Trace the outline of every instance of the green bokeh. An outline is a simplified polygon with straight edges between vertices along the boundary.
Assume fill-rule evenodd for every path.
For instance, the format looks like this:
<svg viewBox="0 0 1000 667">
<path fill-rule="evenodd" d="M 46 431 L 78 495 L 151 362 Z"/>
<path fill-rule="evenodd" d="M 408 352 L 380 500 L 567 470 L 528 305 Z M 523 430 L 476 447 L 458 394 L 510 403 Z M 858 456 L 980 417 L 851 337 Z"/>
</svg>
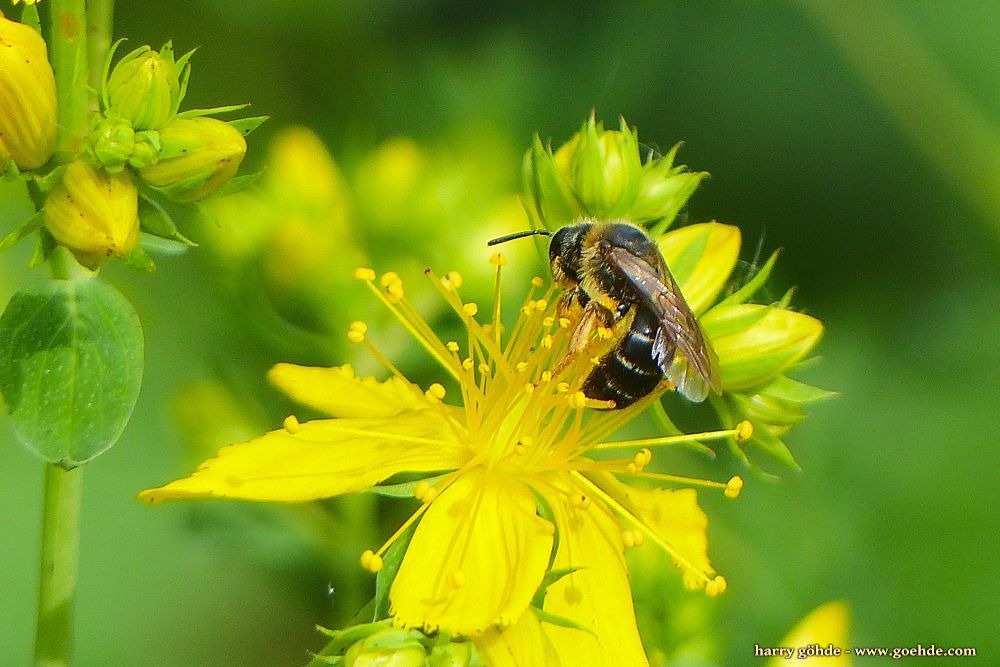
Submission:
<svg viewBox="0 0 1000 667">
<path fill-rule="evenodd" d="M 854 613 L 852 638 L 858 645 L 974 646 L 982 656 L 997 655 L 995 558 L 1000 522 L 991 507 L 998 460 L 991 434 L 1000 406 L 1000 216 L 966 187 L 965 171 L 982 156 L 929 150 L 919 127 L 902 123 L 891 99 L 909 100 L 925 119 L 971 108 L 1000 136 L 1000 5 L 974 1 L 857 3 L 890 8 L 895 33 L 848 12 L 829 24 L 797 3 L 639 2 L 609 7 L 517 2 L 491 8 L 475 3 L 388 3 L 264 0 L 118 4 L 115 35 L 156 46 L 172 38 L 179 52 L 200 44 L 186 105 L 194 107 L 246 100 L 273 120 L 252 137 L 251 162 L 276 128 L 304 122 L 321 134 L 346 169 L 382 140 L 402 134 L 433 145 L 463 132 L 490 132 L 526 149 L 534 131 L 561 142 L 592 109 L 612 125 L 619 113 L 638 126 L 640 139 L 664 149 L 683 139 L 680 161 L 713 174 L 691 202 L 691 221 L 715 219 L 742 227 L 747 261 L 760 238 L 764 252 L 783 246 L 777 287 L 799 286 L 796 302 L 828 325 L 819 363 L 803 378 L 844 395 L 821 406 L 788 440 L 805 472 L 774 484 L 752 477 L 738 502 L 706 497 L 713 562 L 731 583 L 713 615 L 723 664 L 754 664 L 752 644 L 775 644 L 807 611 L 830 599 L 847 599 Z M 207 266 L 191 254 L 160 260 L 153 276 L 110 265 L 105 274 L 135 305 L 147 336 L 146 375 L 136 412 L 119 445 L 86 468 L 77 635 L 79 665 L 297 665 L 322 642 L 311 626 L 331 618 L 326 585 L 342 590 L 291 536 L 266 531 L 267 516 L 247 523 L 271 549 L 245 549 L 236 533 L 213 529 L 217 513 L 241 516 L 238 504 L 142 506 L 134 494 L 191 469 L 169 406 L 178 388 L 232 366 L 256 377 L 273 361 L 241 340 L 238 317 L 207 284 Z M 32 653 L 42 471 L 36 459 L 17 446 L 5 417 L 0 463 L 0 664 L 24 664 Z M 946 75 L 959 99 L 930 99 L 902 78 L 899 91 L 873 85 L 843 50 L 854 19 L 880 36 L 872 62 L 900 47 L 899 31 Z M 0 258 L 0 291 L 4 300 L 33 275 L 24 269 L 30 248 L 20 247 Z M 0 228 L 9 230 L 28 210 L 14 188 L 0 184 Z M 980 127 L 957 115 L 948 125 L 958 134 Z M 513 159 L 507 179 L 516 188 L 519 163 Z M 441 235 L 469 235 L 468 229 L 448 228 Z"/>
</svg>

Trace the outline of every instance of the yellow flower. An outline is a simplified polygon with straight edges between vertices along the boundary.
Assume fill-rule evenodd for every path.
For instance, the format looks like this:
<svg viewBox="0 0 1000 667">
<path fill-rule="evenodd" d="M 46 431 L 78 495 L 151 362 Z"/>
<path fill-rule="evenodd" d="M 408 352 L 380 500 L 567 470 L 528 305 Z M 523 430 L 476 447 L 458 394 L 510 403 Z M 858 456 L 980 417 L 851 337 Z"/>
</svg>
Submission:
<svg viewBox="0 0 1000 667">
<path fill-rule="evenodd" d="M 592 361 L 583 355 L 554 377 L 574 329 L 556 315 L 556 294 L 536 278 L 510 330 L 500 323 L 500 274 L 505 258 L 495 254 L 496 300 L 490 310 L 460 299 L 460 275 L 427 276 L 465 328 L 460 341 L 442 341 L 409 303 L 398 274 L 359 269 L 356 273 L 450 377 L 451 391 L 438 382 L 421 391 L 372 345 L 364 322 L 352 323 L 347 337 L 364 346 L 393 373 L 387 382 L 356 378 L 350 368 L 309 368 L 280 363 L 270 373 L 271 381 L 297 400 L 334 418 L 302 422 L 290 416 L 282 429 L 225 449 L 190 476 L 139 494 L 147 502 L 208 496 L 264 501 L 306 501 L 369 489 L 399 474 L 417 474 L 425 478 L 409 487 L 422 505 L 381 548 L 363 553 L 362 564 L 377 572 L 389 547 L 416 525 L 389 594 L 395 624 L 480 638 L 488 653 L 491 641 L 519 643 L 519 634 L 538 631 L 529 608 L 547 570 L 566 573 L 546 588 L 542 613 L 568 619 L 589 631 L 546 624 L 544 635 L 567 665 L 647 664 L 636 628 L 623 550 L 649 541 L 667 551 L 688 586 L 716 595 L 727 586 L 707 560 L 706 520 L 692 488 L 666 489 L 661 485 L 712 487 L 733 498 L 739 491 L 739 477 L 724 483 L 645 472 L 656 448 L 744 433 L 744 427 L 697 435 L 609 441 L 609 437 L 656 399 L 653 395 L 622 411 L 593 411 L 580 390 Z"/>
<path fill-rule="evenodd" d="M 41 166 L 49 159 L 55 146 L 56 132 L 56 91 L 53 71 L 48 59 L 46 45 L 40 34 L 29 26 L 5 18 L 0 13 L 0 158 L 12 159 L 20 170 L 29 170 Z"/>
</svg>

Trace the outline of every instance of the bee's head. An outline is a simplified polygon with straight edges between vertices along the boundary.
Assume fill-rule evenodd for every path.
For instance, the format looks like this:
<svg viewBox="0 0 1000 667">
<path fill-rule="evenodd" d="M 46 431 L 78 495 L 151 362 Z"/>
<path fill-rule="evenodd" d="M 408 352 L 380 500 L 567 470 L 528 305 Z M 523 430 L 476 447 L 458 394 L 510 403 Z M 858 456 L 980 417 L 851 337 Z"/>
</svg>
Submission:
<svg viewBox="0 0 1000 667">
<path fill-rule="evenodd" d="M 553 277 L 557 282 L 569 282 L 575 285 L 582 280 L 583 262 L 583 246 L 586 235 L 594 225 L 590 221 L 578 224 L 562 227 L 554 234 L 550 243 L 549 252 L 550 263 Z"/>
</svg>

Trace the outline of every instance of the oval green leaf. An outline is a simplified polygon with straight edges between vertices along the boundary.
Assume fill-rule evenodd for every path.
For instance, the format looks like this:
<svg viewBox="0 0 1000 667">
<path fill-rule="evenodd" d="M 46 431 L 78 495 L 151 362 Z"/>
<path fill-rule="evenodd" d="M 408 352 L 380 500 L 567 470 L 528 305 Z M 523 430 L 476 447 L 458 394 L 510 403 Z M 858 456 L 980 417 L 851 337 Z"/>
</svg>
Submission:
<svg viewBox="0 0 1000 667">
<path fill-rule="evenodd" d="M 0 390 L 10 412 L 15 431 L 23 444 L 48 462 L 71 469 L 94 458 L 117 442 L 130 417 L 140 391 L 143 361 L 143 338 L 138 316 L 125 298 L 111 287 L 96 279 L 50 280 L 26 286 L 12 297 L 0 320 Z"/>
</svg>

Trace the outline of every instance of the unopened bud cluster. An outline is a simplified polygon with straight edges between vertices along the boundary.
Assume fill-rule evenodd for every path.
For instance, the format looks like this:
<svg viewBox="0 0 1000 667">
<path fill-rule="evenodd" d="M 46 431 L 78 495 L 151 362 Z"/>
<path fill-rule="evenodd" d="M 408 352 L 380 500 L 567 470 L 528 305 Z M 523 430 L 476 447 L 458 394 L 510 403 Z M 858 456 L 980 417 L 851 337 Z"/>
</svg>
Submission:
<svg viewBox="0 0 1000 667">
<path fill-rule="evenodd" d="M 665 229 L 672 222 L 707 173 L 689 172 L 683 165 L 673 166 L 677 146 L 662 157 L 651 150 L 644 157 L 635 131 L 622 117 L 619 130 L 607 130 L 591 116 L 574 136 L 555 151 L 536 136 L 532 147 L 524 157 L 523 176 L 529 212 L 544 228 L 556 229 L 584 216 L 603 220 L 619 218 L 627 219 L 637 224 Z"/>
<path fill-rule="evenodd" d="M 100 110 L 92 115 L 86 147 L 80 155 L 59 155 L 58 164 L 52 164 L 57 132 L 57 105 L 55 79 L 43 37 L 32 27 L 0 16 L 0 173 L 12 178 L 20 174 L 35 182 L 45 199 L 41 220 L 52 238 L 75 254 L 80 262 L 95 269 L 108 256 L 126 256 L 142 252 L 137 248 L 140 232 L 140 201 L 152 202 L 161 197 L 182 204 L 200 201 L 241 183 L 232 181 L 247 151 L 245 136 L 265 119 L 251 118 L 226 122 L 207 116 L 243 108 L 239 106 L 180 112 L 190 74 L 191 51 L 176 59 L 170 42 L 157 51 L 146 45 L 131 51 L 111 67 L 115 49 L 110 52 L 100 92 Z M 143 228 L 145 232 L 184 241 L 171 221 Z M 167 215 L 162 206 L 150 204 L 160 215 Z"/>
<path fill-rule="evenodd" d="M 429 636 L 415 629 L 394 628 L 382 622 L 349 628 L 339 632 L 331 633 L 334 638 L 331 644 L 339 655 L 321 655 L 316 659 L 327 664 L 350 667 L 486 667 L 484 662 L 472 644 L 466 641 L 453 641 L 446 635 Z"/>
</svg>

